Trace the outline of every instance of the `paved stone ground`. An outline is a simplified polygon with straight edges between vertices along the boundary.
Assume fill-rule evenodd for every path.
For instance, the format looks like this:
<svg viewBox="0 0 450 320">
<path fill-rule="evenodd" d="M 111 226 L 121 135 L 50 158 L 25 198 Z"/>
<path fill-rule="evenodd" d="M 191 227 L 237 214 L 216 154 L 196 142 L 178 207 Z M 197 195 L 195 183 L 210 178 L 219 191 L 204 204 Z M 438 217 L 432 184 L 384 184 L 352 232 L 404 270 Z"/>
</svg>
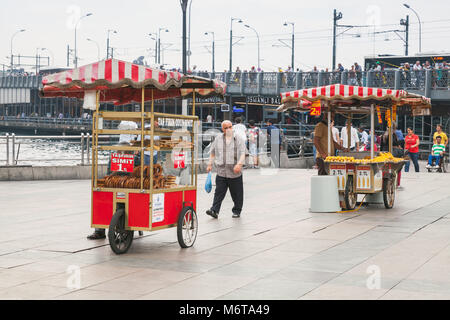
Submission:
<svg viewBox="0 0 450 320">
<path fill-rule="evenodd" d="M 194 248 L 180 249 L 177 241 L 175 228 L 145 233 L 141 238 L 135 232 L 135 240 L 128 254 L 117 256 L 111 251 L 107 240 L 90 241 L 85 238 L 90 232 L 90 181 L 58 181 L 0 182 L 0 299 L 450 299 L 450 195 L 449 174 L 404 172 L 394 208 L 386 211 L 383 205 L 363 206 L 358 213 L 309 213 L 310 178 L 317 171 L 302 169 L 281 169 L 272 176 L 256 170 L 245 171 L 245 209 L 240 219 L 231 219 L 231 196 L 226 197 L 219 219 L 215 220 L 204 214 L 212 200 L 212 195 L 199 188 L 198 206 L 199 232 Z M 72 278 L 67 271 L 70 265 L 80 267 L 81 289 L 70 289 L 67 285 Z M 199 186 L 203 186 L 205 175 L 199 175 Z"/>
</svg>

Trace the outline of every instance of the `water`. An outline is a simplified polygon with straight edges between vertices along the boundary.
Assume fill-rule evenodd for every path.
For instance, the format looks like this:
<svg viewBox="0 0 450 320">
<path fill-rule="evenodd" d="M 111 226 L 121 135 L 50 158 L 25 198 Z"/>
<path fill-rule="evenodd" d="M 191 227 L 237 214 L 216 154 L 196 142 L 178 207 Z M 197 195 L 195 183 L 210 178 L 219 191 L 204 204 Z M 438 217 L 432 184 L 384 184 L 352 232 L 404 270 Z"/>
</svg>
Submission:
<svg viewBox="0 0 450 320">
<path fill-rule="evenodd" d="M 32 139 L 23 139 L 16 136 L 15 149 L 15 159 L 17 159 L 17 165 L 48 166 L 73 166 L 82 164 L 81 138 L 73 139 L 50 139 L 37 137 Z M 6 165 L 6 139 L 0 139 L 0 165 Z M 109 152 L 102 150 L 99 154 L 99 164 L 107 163 Z M 12 140 L 10 136 L 9 154 L 11 162 L 12 160 Z M 85 150 L 84 157 L 84 163 L 88 164 L 86 146 L 84 146 Z M 6 133 L 0 131 L 0 137 L 4 137 Z M 30 135 L 22 132 L 15 135 Z M 89 157 L 91 157 L 92 150 L 90 149 Z"/>
</svg>

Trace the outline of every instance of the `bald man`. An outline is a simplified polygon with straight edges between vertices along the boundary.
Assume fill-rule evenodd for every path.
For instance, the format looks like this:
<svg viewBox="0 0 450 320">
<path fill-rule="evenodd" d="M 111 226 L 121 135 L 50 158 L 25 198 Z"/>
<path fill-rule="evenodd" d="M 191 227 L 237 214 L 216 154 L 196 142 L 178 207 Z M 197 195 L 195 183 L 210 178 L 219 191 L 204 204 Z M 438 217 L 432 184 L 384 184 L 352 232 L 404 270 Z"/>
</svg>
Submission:
<svg viewBox="0 0 450 320">
<path fill-rule="evenodd" d="M 208 162 L 207 172 L 211 171 L 214 163 L 217 170 L 216 181 L 216 186 L 212 208 L 206 211 L 206 213 L 217 220 L 219 214 L 222 202 L 229 188 L 234 205 L 232 209 L 233 218 L 239 218 L 242 210 L 243 202 L 243 191 L 242 168 L 245 161 L 245 143 L 239 135 L 234 134 L 233 130 L 233 126 L 230 121 L 226 120 L 222 122 L 222 133 L 217 135 L 211 147 L 209 163 Z"/>
</svg>

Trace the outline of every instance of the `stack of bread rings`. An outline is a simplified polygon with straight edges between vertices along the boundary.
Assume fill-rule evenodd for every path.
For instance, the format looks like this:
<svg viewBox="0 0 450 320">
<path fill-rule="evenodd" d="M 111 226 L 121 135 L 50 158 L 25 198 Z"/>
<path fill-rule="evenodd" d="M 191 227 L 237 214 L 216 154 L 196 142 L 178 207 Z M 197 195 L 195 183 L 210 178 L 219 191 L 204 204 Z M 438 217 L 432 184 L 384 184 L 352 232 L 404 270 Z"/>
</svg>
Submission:
<svg viewBox="0 0 450 320">
<path fill-rule="evenodd" d="M 98 187 L 116 188 L 137 189 L 141 189 L 140 181 L 141 183 L 141 167 L 139 166 L 134 168 L 132 175 L 119 175 L 115 173 L 111 175 L 107 176 L 103 179 L 99 179 L 97 183 Z M 172 176 L 168 176 L 167 178 L 163 176 L 163 167 L 159 164 L 155 164 L 153 167 L 153 188 L 158 189 L 176 186 L 175 181 L 176 177 Z M 150 166 L 143 166 L 143 189 L 150 189 Z"/>
</svg>

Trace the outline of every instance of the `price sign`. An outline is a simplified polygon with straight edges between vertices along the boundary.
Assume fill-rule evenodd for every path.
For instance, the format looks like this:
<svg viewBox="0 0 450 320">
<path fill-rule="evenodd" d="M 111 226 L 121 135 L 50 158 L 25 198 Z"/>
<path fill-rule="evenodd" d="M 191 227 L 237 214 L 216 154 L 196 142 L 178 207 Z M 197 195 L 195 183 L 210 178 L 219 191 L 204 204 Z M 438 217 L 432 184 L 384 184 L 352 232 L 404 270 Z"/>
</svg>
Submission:
<svg viewBox="0 0 450 320">
<path fill-rule="evenodd" d="M 357 169 L 357 186 L 356 184 L 357 189 L 371 189 L 371 167 L 369 166 L 358 166 Z"/>
<path fill-rule="evenodd" d="M 338 190 L 345 190 L 346 178 L 346 166 L 344 165 L 330 165 L 330 175 L 337 176 Z"/>
<path fill-rule="evenodd" d="M 321 101 L 319 100 L 315 100 L 317 101 L 313 101 L 310 110 L 310 115 L 313 116 L 320 116 L 321 114 Z"/>
<path fill-rule="evenodd" d="M 129 172 L 133 172 L 134 166 L 134 155 L 132 154 L 112 153 L 111 156 L 111 171 Z"/>
<path fill-rule="evenodd" d="M 179 154 L 174 154 L 174 169 L 184 169 L 185 167 L 185 154 L 183 153 L 177 153 Z"/>
</svg>

